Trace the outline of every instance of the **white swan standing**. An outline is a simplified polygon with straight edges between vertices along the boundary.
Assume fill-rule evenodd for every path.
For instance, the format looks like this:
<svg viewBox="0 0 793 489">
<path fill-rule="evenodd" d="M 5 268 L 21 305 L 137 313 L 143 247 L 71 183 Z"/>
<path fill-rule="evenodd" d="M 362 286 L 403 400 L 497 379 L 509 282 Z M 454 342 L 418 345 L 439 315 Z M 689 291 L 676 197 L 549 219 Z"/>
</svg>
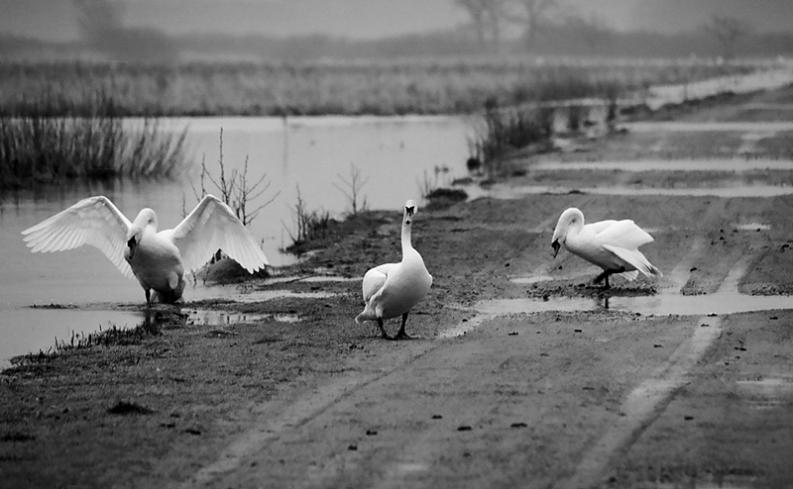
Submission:
<svg viewBox="0 0 793 489">
<path fill-rule="evenodd" d="M 608 276 L 615 273 L 624 273 L 629 280 L 634 280 L 640 272 L 646 276 L 662 276 L 661 272 L 637 249 L 641 246 L 655 240 L 631 220 L 606 220 L 584 225 L 584 214 L 578 208 L 568 208 L 561 214 L 553 234 L 551 246 L 554 250 L 553 257 L 557 256 L 559 249 L 562 245 L 570 252 L 604 269 L 605 270 L 592 281 L 596 284 L 605 279 L 605 288 L 609 287 Z"/>
<path fill-rule="evenodd" d="M 100 249 L 125 276 L 130 277 L 134 274 L 144 289 L 147 305 L 151 305 L 151 290 L 155 291 L 161 301 L 171 303 L 180 299 L 185 285 L 184 272 L 200 269 L 219 248 L 251 273 L 268 265 L 268 260 L 254 239 L 228 206 L 213 195 L 206 195 L 183 221 L 173 229 L 157 231 L 158 222 L 155 212 L 148 208 L 142 209 L 132 223 L 106 196 L 95 196 L 84 199 L 55 215 L 23 231 L 24 240 L 32 252 L 52 252 L 72 249 L 87 244 Z"/>
<path fill-rule="evenodd" d="M 411 245 L 411 223 L 417 209 L 412 199 L 405 202 L 401 234 L 402 261 L 398 263 L 388 263 L 369 269 L 363 277 L 362 290 L 366 309 L 354 319 L 358 323 L 367 320 L 377 321 L 382 336 L 387 339 L 411 338 L 405 333 L 405 326 L 410 309 L 425 297 L 432 285 L 432 276 L 428 273 L 421 255 Z M 402 324 L 395 338 L 388 337 L 383 325 L 384 320 L 395 317 L 402 315 Z"/>
</svg>

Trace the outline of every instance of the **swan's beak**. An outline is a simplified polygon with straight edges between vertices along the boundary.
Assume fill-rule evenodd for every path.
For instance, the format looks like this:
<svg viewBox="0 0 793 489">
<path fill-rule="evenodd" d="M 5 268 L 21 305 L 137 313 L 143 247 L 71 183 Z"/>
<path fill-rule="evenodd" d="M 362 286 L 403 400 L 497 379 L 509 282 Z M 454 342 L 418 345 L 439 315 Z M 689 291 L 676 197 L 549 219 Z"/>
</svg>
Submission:
<svg viewBox="0 0 793 489">
<path fill-rule="evenodd" d="M 137 244 L 135 237 L 133 236 L 128 240 L 127 244 L 129 248 L 129 259 L 131 260 L 134 256 L 136 250 Z"/>
<path fill-rule="evenodd" d="M 554 251 L 553 252 L 553 258 L 556 258 L 557 255 L 561 246 L 558 240 L 559 239 L 555 240 L 554 240 L 551 245 Z"/>
<path fill-rule="evenodd" d="M 413 215 L 415 212 L 415 207 L 413 206 L 409 206 L 405 208 L 405 209 L 408 216 L 413 216 Z"/>
</svg>

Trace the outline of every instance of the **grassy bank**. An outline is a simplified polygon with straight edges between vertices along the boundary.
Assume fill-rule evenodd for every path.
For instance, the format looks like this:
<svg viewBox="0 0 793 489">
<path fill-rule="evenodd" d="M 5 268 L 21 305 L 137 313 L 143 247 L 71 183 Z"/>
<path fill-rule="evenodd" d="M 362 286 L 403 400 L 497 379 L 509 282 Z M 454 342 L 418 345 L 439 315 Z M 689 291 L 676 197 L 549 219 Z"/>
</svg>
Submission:
<svg viewBox="0 0 793 489">
<path fill-rule="evenodd" d="M 37 100 L 45 93 L 49 101 L 48 115 L 86 115 L 90 113 L 95 92 L 100 91 L 112 95 L 118 115 L 266 115 L 297 114 L 309 115 L 340 114 L 348 115 L 451 114 L 479 112 L 487 101 L 506 106 L 538 101 L 603 95 L 604 87 L 617 87 L 621 90 L 636 90 L 654 84 L 687 82 L 724 74 L 746 72 L 755 69 L 748 66 L 679 62 L 611 62 L 600 60 L 599 64 L 567 61 L 548 62 L 522 58 L 489 60 L 475 58 L 465 59 L 301 63 L 187 63 L 172 65 L 77 62 L 49 63 L 0 63 L 0 112 L 13 115 L 38 113 Z"/>
</svg>

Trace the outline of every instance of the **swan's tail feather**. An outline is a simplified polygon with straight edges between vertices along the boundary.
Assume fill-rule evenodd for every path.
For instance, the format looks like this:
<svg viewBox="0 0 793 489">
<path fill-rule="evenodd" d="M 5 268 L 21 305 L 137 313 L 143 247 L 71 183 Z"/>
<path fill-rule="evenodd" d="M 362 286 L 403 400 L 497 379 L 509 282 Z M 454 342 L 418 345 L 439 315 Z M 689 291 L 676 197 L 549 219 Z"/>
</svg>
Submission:
<svg viewBox="0 0 793 489">
<path fill-rule="evenodd" d="M 363 312 L 356 316 L 354 320 L 357 324 L 361 324 L 365 321 L 371 320 L 375 320 L 377 319 L 376 315 L 372 309 L 367 305 Z"/>
<path fill-rule="evenodd" d="M 658 268 L 651 264 L 647 258 L 638 250 L 631 250 L 607 244 L 602 246 L 623 260 L 634 266 L 636 270 L 649 277 L 653 276 L 660 277 L 663 275 Z"/>
</svg>

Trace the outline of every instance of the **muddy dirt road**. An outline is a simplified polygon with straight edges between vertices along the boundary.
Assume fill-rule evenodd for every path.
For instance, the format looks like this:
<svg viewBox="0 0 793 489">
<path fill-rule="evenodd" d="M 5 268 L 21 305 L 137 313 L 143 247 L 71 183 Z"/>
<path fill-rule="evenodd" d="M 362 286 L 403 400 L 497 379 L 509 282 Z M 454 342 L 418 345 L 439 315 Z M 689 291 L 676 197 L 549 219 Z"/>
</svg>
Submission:
<svg viewBox="0 0 793 489">
<path fill-rule="evenodd" d="M 605 140 L 575 140 L 574 149 L 519 162 L 526 174 L 488 187 L 489 196 L 438 210 L 420 210 L 414 225 L 414 242 L 435 279 L 429 297 L 414 310 L 407 327 L 418 339 L 397 342 L 381 341 L 374 325 L 355 325 L 351 319 L 362 309 L 357 281 L 266 280 L 252 284 L 252 289 L 329 294 L 262 301 L 187 303 L 181 311 L 161 306 L 151 314 L 148 334 L 120 344 L 79 349 L 15 366 L 0 375 L 0 482 L 2 487 L 606 487 L 789 487 L 793 486 L 793 279 L 793 194 L 780 185 L 793 183 L 793 164 L 736 171 L 733 161 L 790 161 L 793 124 L 762 125 L 758 121 L 793 121 L 793 112 L 773 108 L 793 97 L 790 89 L 700 105 L 675 114 L 677 126 L 650 120 Z M 656 238 L 643 252 L 665 275 L 659 280 L 613 281 L 610 292 L 588 284 L 599 270 L 567 252 L 552 260 L 549 239 L 559 213 L 569 206 L 581 207 L 588 219 L 632 218 Z M 325 273 L 359 278 L 370 265 L 397 257 L 400 215 L 397 211 L 371 213 L 343 224 L 328 246 L 288 273 L 300 278 Z M 585 162 L 720 160 L 727 157 L 726 169 L 701 167 L 586 168 Z M 193 307 L 237 313 L 228 325 L 188 325 L 183 314 Z M 693 129 L 707 119 L 713 130 Z"/>
</svg>

